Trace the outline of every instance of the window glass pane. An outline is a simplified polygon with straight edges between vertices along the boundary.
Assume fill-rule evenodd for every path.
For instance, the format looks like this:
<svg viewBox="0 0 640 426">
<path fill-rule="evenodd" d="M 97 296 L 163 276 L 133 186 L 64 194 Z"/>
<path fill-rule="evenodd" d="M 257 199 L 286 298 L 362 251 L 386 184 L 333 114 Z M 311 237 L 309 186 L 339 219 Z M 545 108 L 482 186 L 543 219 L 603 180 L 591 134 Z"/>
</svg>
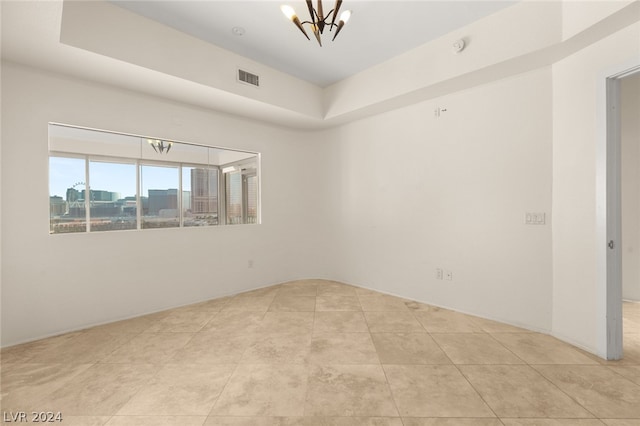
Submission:
<svg viewBox="0 0 640 426">
<path fill-rule="evenodd" d="M 142 216 L 142 229 L 157 228 L 179 227 L 179 215 L 178 194 L 179 180 L 178 167 L 163 166 L 141 165 L 141 200 L 143 213 Z"/>
<path fill-rule="evenodd" d="M 49 157 L 49 183 L 50 205 L 50 233 L 63 233 L 86 232 L 86 213 L 83 195 L 85 191 L 85 159 L 56 157 Z"/>
<path fill-rule="evenodd" d="M 136 229 L 137 225 L 136 198 L 136 168 L 135 164 L 108 162 L 90 161 L 89 166 L 90 200 L 90 231 L 102 231 Z"/>
<path fill-rule="evenodd" d="M 242 175 L 240 170 L 225 173 L 226 180 L 226 224 L 239 224 L 243 223 L 242 216 Z"/>
<path fill-rule="evenodd" d="M 183 226 L 206 226 L 218 224 L 218 169 L 191 167 L 183 166 L 182 184 L 183 202 L 182 206 L 183 212 Z"/>
<path fill-rule="evenodd" d="M 246 187 L 247 199 L 246 203 L 247 209 L 247 218 L 246 223 L 253 224 L 257 223 L 258 203 L 258 194 L 257 175 L 251 175 L 246 177 Z"/>
</svg>

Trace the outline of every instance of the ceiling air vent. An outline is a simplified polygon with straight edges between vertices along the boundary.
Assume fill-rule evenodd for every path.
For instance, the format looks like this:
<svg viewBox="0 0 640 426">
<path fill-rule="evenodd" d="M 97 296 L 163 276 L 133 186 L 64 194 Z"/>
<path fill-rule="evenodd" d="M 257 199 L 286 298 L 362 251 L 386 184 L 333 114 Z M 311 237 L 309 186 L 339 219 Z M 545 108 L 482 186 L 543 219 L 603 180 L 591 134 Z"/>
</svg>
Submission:
<svg viewBox="0 0 640 426">
<path fill-rule="evenodd" d="M 259 76 L 257 75 L 241 69 L 238 69 L 238 81 L 247 84 L 257 87 L 259 87 Z"/>
</svg>

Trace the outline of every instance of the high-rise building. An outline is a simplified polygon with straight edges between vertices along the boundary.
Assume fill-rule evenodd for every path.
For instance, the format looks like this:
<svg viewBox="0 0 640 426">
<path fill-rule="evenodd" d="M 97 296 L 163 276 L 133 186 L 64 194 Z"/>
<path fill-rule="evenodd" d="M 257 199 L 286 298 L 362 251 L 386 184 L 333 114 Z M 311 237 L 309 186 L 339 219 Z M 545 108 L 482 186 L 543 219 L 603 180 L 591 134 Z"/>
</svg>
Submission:
<svg viewBox="0 0 640 426">
<path fill-rule="evenodd" d="M 50 217 L 64 215 L 67 211 L 67 203 L 59 196 L 50 196 Z"/>
<path fill-rule="evenodd" d="M 193 214 L 212 213 L 217 213 L 218 207 L 218 173 L 216 169 L 198 168 L 191 169 L 191 211 Z"/>
<path fill-rule="evenodd" d="M 178 189 L 149 189 L 148 192 L 149 195 L 148 200 L 148 215 L 159 215 L 161 210 L 177 210 L 178 206 Z"/>
<path fill-rule="evenodd" d="M 79 200 L 79 199 L 84 197 L 84 193 L 81 198 L 80 191 L 72 187 L 67 189 L 66 194 L 66 201 L 69 202 L 74 202 Z"/>
</svg>

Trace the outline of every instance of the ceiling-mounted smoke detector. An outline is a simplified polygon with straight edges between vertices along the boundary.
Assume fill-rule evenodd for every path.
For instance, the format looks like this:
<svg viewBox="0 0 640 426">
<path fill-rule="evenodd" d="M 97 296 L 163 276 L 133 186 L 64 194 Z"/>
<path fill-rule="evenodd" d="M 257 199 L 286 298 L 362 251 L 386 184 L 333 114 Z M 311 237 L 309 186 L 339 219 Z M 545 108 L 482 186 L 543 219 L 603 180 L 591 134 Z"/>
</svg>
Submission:
<svg viewBox="0 0 640 426">
<path fill-rule="evenodd" d="M 455 41 L 452 46 L 454 54 L 455 53 L 460 53 L 465 47 L 465 42 L 463 39 L 459 39 Z"/>
</svg>

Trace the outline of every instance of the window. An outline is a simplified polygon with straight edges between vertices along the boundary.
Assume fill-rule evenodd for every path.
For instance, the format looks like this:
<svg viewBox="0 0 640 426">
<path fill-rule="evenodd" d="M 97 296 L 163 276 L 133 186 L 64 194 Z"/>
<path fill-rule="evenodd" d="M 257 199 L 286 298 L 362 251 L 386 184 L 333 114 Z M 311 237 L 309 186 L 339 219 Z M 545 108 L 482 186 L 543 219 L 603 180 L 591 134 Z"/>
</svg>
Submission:
<svg viewBox="0 0 640 426">
<path fill-rule="evenodd" d="M 218 170 L 214 168 L 196 167 L 185 167 L 182 168 L 183 173 L 182 178 L 182 196 L 183 226 L 206 226 L 218 224 Z"/>
<path fill-rule="evenodd" d="M 256 168 L 250 163 L 243 163 L 224 168 L 226 191 L 226 211 L 227 217 L 226 222 L 229 224 L 248 224 L 257 223 L 258 211 L 257 212 L 258 196 L 258 192 Z"/>
<path fill-rule="evenodd" d="M 255 153 L 147 138 L 54 124 L 49 125 L 50 154 L 49 175 L 50 234 L 82 232 L 190 227 L 205 227 L 228 224 L 259 224 L 259 154 Z"/>
<path fill-rule="evenodd" d="M 50 210 L 50 233 L 64 233 L 85 232 L 87 227 L 85 205 L 83 197 L 85 192 L 86 163 L 84 159 L 51 156 L 49 160 L 50 180 L 49 190 Z"/>
<path fill-rule="evenodd" d="M 149 165 L 141 165 L 141 187 L 140 196 L 143 207 L 142 210 L 142 229 L 155 228 L 167 228 L 180 226 L 179 216 L 179 196 L 178 167 Z"/>
<path fill-rule="evenodd" d="M 136 180 L 136 163 L 123 163 L 89 160 L 89 184 L 91 188 L 89 192 L 90 226 L 90 231 L 104 231 L 137 229 Z M 81 206 L 82 212 L 86 211 L 84 206 Z M 82 199 L 86 198 L 83 193 Z"/>
</svg>

